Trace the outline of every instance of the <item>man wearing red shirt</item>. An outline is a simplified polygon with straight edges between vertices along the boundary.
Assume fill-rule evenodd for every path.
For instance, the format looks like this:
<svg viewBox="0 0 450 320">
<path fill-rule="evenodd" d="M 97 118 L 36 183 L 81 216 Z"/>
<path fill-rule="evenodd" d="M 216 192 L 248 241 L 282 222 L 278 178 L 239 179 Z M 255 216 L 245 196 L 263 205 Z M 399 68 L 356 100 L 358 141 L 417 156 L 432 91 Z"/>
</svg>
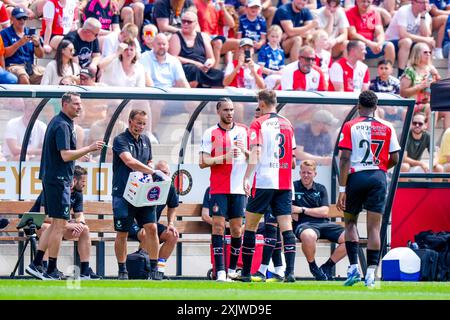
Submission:
<svg viewBox="0 0 450 320">
<path fill-rule="evenodd" d="M 356 0 L 356 5 L 348 10 L 346 13 L 350 26 L 349 31 L 349 40 L 358 40 L 363 42 L 367 47 L 366 59 L 378 58 L 384 55 L 385 60 L 390 60 L 393 64 L 395 60 L 395 48 L 392 42 L 386 41 L 382 22 L 380 14 L 371 7 L 373 0 Z"/>
<path fill-rule="evenodd" d="M 286 66 L 283 70 L 281 78 L 281 90 L 317 91 L 325 91 L 325 79 L 321 70 L 315 64 L 315 50 L 309 46 L 303 46 L 299 51 L 298 61 L 295 61 Z"/>
</svg>

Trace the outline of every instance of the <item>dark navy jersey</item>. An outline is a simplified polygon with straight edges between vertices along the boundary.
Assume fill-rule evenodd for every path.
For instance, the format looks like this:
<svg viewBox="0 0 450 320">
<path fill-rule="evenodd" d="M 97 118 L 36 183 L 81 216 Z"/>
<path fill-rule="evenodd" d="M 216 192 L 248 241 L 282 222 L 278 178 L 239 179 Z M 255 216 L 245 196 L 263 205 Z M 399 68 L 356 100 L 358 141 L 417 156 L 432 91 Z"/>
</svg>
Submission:
<svg viewBox="0 0 450 320">
<path fill-rule="evenodd" d="M 266 68 L 273 70 L 280 70 L 285 64 L 285 54 L 283 49 L 279 47 L 275 49 L 273 49 L 269 44 L 265 44 L 260 50 L 258 54 L 258 63 Z"/>
<path fill-rule="evenodd" d="M 324 206 L 329 206 L 329 203 L 327 191 L 324 185 L 314 182 L 311 189 L 306 189 L 302 184 L 301 180 L 296 180 L 298 181 L 294 181 L 294 195 L 295 197 L 292 204 L 296 206 L 308 208 L 316 208 Z M 299 218 L 298 222 L 293 221 L 296 226 L 301 223 L 310 222 L 320 223 L 329 222 L 329 218 L 320 218 L 314 217 L 304 214 L 299 214 Z"/>
<path fill-rule="evenodd" d="M 313 17 L 310 10 L 305 7 L 301 11 L 297 13 L 293 11 L 291 1 L 281 6 L 276 10 L 272 24 L 278 25 L 283 29 L 282 24 L 281 26 L 281 21 L 289 20 L 293 22 L 293 27 L 300 27 L 304 26 L 305 22 L 313 20 Z"/>
<path fill-rule="evenodd" d="M 53 182 L 56 180 L 72 181 L 74 170 L 74 161 L 65 162 L 62 158 L 61 153 L 62 150 L 76 150 L 76 135 L 73 122 L 67 115 L 61 112 L 51 120 L 47 128 L 42 149 L 42 154 L 39 177 L 44 182 Z"/>
<path fill-rule="evenodd" d="M 133 170 L 124 163 L 120 157 L 123 152 L 129 152 L 132 156 L 134 158 L 146 165 L 152 158 L 152 153 L 150 140 L 148 136 L 142 134 L 137 141 L 131 134 L 127 128 L 126 131 L 116 136 L 113 142 L 113 182 L 112 195 L 122 197 L 129 175 Z"/>
<path fill-rule="evenodd" d="M 267 32 L 266 22 L 264 18 L 261 16 L 257 16 L 255 20 L 253 21 L 249 20 L 246 15 L 244 15 L 240 17 L 239 22 L 239 33 L 242 33 L 242 38 L 249 38 L 255 41 L 260 41 L 261 37 L 262 34 L 266 34 Z"/>
</svg>

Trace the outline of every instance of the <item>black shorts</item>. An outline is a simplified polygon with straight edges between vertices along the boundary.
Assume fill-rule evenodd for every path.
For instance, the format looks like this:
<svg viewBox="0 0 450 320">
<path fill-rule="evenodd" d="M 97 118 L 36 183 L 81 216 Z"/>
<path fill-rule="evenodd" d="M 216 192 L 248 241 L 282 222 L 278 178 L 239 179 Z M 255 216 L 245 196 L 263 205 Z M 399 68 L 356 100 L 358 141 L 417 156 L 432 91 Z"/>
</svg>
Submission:
<svg viewBox="0 0 450 320">
<path fill-rule="evenodd" d="M 43 190 L 45 205 L 45 212 L 49 217 L 54 218 L 68 220 L 70 219 L 70 209 L 71 203 L 70 199 L 71 195 L 71 182 L 67 180 L 60 180 L 56 180 L 51 182 L 43 182 Z"/>
<path fill-rule="evenodd" d="M 269 209 L 271 210 L 272 216 L 276 218 L 277 216 L 284 215 L 291 215 L 292 195 L 292 190 L 262 189 L 253 189 L 248 201 L 247 207 L 247 211 L 252 213 L 263 214 Z"/>
<path fill-rule="evenodd" d="M 135 207 L 128 203 L 123 197 L 113 196 L 112 207 L 113 205 L 114 221 L 114 227 L 115 231 L 122 232 L 129 232 L 136 218 L 138 225 L 144 225 L 148 223 L 156 223 L 156 206 Z"/>
<path fill-rule="evenodd" d="M 226 219 L 241 218 L 245 215 L 245 205 L 246 199 L 245 195 L 237 194 L 210 194 L 209 207 L 210 212 L 210 216 L 221 216 Z"/>
<path fill-rule="evenodd" d="M 139 231 L 143 228 L 138 225 L 139 224 L 134 223 L 128 232 L 128 240 L 135 241 L 139 241 L 138 236 Z M 157 227 L 158 237 L 162 236 L 161 235 L 167 228 L 166 226 L 160 223 L 157 223 Z"/>
<path fill-rule="evenodd" d="M 350 214 L 357 215 L 361 212 L 363 208 L 369 211 L 379 213 L 383 213 L 386 201 L 387 185 L 386 175 L 384 171 L 380 170 L 367 170 L 350 174 L 348 178 L 346 190 L 346 208 L 345 212 Z"/>
<path fill-rule="evenodd" d="M 344 227 L 338 224 L 329 222 L 320 223 L 310 222 L 306 222 L 301 224 L 300 224 L 295 228 L 294 232 L 297 238 L 300 240 L 300 235 L 304 230 L 308 229 L 312 229 L 317 235 L 317 239 L 325 239 L 337 243 L 339 238 L 344 231 Z"/>
</svg>

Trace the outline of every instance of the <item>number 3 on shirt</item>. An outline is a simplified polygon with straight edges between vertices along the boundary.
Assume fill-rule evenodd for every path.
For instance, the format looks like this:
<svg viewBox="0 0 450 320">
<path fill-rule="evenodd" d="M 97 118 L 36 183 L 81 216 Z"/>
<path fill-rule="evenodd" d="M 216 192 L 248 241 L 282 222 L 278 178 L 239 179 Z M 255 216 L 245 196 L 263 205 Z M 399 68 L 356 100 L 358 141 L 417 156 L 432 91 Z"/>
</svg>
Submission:
<svg viewBox="0 0 450 320">
<path fill-rule="evenodd" d="M 281 159 L 283 158 L 285 154 L 285 150 L 284 146 L 285 142 L 285 138 L 284 134 L 280 133 L 278 133 L 275 137 L 276 144 L 278 144 L 278 149 L 275 153 L 274 151 L 274 157 L 277 159 Z"/>
<path fill-rule="evenodd" d="M 369 164 L 369 165 L 373 164 L 378 165 L 380 161 L 379 160 L 378 158 L 384 144 L 384 140 L 372 140 L 372 144 L 367 140 L 364 139 L 360 141 L 359 146 L 361 148 L 365 148 L 365 153 L 363 158 L 361 161 L 362 164 Z M 374 156 L 373 158 L 374 162 L 368 159 L 370 155 L 370 150 L 374 149 L 371 147 L 375 147 Z"/>
</svg>

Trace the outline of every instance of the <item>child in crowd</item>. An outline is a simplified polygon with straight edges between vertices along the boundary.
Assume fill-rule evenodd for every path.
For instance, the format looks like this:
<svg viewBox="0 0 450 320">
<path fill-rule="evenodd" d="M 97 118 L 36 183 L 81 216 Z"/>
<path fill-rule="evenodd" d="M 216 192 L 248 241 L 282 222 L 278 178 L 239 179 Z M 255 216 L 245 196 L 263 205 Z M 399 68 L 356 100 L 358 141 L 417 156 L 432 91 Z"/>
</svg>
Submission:
<svg viewBox="0 0 450 320">
<path fill-rule="evenodd" d="M 400 80 L 392 76 L 393 70 L 392 62 L 389 60 L 383 60 L 378 61 L 377 68 L 377 72 L 378 76 L 374 79 L 371 80 L 370 86 L 370 90 L 377 92 L 391 93 L 395 94 L 399 94 L 400 88 Z"/>
<path fill-rule="evenodd" d="M 329 77 L 329 69 L 331 66 L 331 52 L 325 49 L 329 47 L 329 38 L 327 32 L 321 29 L 312 32 L 311 42 L 311 46 L 314 48 L 316 57 L 315 63 L 321 70 L 325 78 L 325 83 L 328 87 Z M 327 88 L 324 89 L 327 90 Z"/>
<path fill-rule="evenodd" d="M 284 50 L 282 49 L 280 44 L 282 36 L 282 29 L 277 25 L 273 25 L 269 28 L 268 35 L 268 44 L 264 45 L 261 49 L 258 54 L 258 64 L 263 68 L 262 70 L 266 87 L 270 89 L 277 89 L 280 83 L 282 70 L 285 65 L 285 57 Z"/>
<path fill-rule="evenodd" d="M 264 17 L 260 15 L 261 11 L 261 4 L 260 0 L 249 0 L 247 6 L 246 10 L 246 14 L 241 16 L 239 21 L 239 25 L 238 38 L 251 38 L 254 42 L 254 50 L 257 52 L 266 42 L 266 22 Z"/>
<path fill-rule="evenodd" d="M 158 32 L 158 30 L 156 26 L 152 24 L 148 24 L 143 27 L 142 32 L 142 34 L 141 53 L 152 50 L 152 43 Z"/>
</svg>

